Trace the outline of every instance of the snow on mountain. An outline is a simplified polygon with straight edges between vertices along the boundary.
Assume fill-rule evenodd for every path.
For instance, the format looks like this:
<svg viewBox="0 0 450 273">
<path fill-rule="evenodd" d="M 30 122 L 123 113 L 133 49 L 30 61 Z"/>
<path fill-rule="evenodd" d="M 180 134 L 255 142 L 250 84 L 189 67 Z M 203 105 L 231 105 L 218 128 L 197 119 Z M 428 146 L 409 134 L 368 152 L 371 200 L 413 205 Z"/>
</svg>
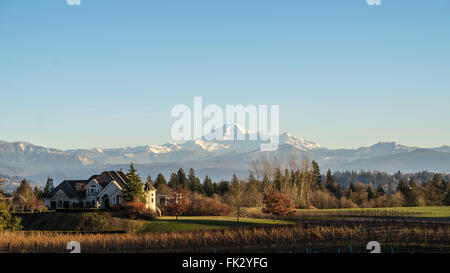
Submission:
<svg viewBox="0 0 450 273">
<path fill-rule="evenodd" d="M 260 149 L 261 144 L 269 142 L 258 139 L 258 134 L 247 129 L 237 124 L 230 124 L 210 133 L 199 139 L 187 141 L 178 144 L 171 142 L 161 145 L 152 145 L 111 149 L 105 149 L 99 148 L 84 150 L 70 150 L 69 152 L 78 155 L 83 164 L 92 164 L 99 163 L 116 164 L 128 162 L 131 158 L 137 163 L 148 163 L 176 161 L 175 157 L 181 160 L 188 155 L 190 161 L 193 159 L 189 153 L 196 153 L 197 160 L 201 160 L 230 153 L 244 153 L 254 151 Z M 290 133 L 285 133 L 280 136 L 280 144 L 287 144 L 298 150 L 303 151 L 320 148 L 320 145 L 311 141 L 304 140 Z M 216 136 L 217 132 L 219 136 L 217 140 Z"/>
<path fill-rule="evenodd" d="M 321 147 L 318 143 L 300 138 L 290 133 L 284 133 L 279 136 L 279 149 L 275 152 L 264 152 L 260 150 L 261 144 L 269 142 L 258 138 L 258 134 L 236 124 L 230 124 L 219 129 L 220 139 L 212 139 L 216 132 L 212 132 L 199 139 L 178 143 L 170 142 L 160 145 L 149 144 L 144 146 L 116 148 L 101 148 L 70 150 L 64 151 L 56 149 L 42 147 L 25 142 L 11 142 L 0 141 L 0 172 L 13 176 L 27 177 L 44 184 L 47 175 L 57 179 L 78 179 L 81 173 L 86 174 L 104 169 L 125 168 L 132 162 L 141 166 L 144 170 L 169 169 L 184 166 L 194 167 L 205 172 L 210 171 L 210 176 L 217 177 L 224 174 L 225 169 L 232 173 L 244 173 L 254 159 L 283 157 L 294 153 L 300 157 L 306 154 L 310 158 L 316 160 L 324 170 L 329 168 L 333 170 L 354 170 L 380 168 L 379 170 L 421 170 L 434 167 L 443 171 L 450 172 L 450 158 L 450 146 L 428 149 L 422 149 L 401 145 L 395 142 L 381 142 L 371 146 L 354 149 L 329 149 Z M 236 140 L 237 137 L 244 140 Z"/>
<path fill-rule="evenodd" d="M 0 175 L 0 180 L 6 179 L 5 180 L 2 184 L 2 190 L 7 193 L 11 193 L 19 187 L 23 179 L 24 178 L 18 177 L 11 177 L 7 175 L 1 174 Z M 33 181 L 27 180 L 27 181 L 31 187 L 32 188 L 37 187 L 35 186 L 39 187 L 39 185 Z"/>
<path fill-rule="evenodd" d="M 55 149 L 42 147 L 26 142 L 10 142 L 0 141 L 0 172 L 10 175 L 17 176 L 26 176 L 34 173 L 43 172 L 52 172 L 62 170 L 69 171 L 80 168 L 84 165 L 77 155 L 64 151 Z"/>
<path fill-rule="evenodd" d="M 411 151 L 417 149 L 416 147 L 409 147 L 402 145 L 399 144 L 395 142 L 380 142 L 376 144 L 369 147 L 364 147 L 357 149 L 359 150 L 361 154 L 371 154 L 372 157 L 375 154 L 379 155 L 394 154 L 398 153 Z"/>
<path fill-rule="evenodd" d="M 195 140 L 193 141 L 189 141 L 181 145 L 181 149 L 192 151 L 200 151 L 213 152 L 225 150 L 229 148 L 231 146 L 215 142 L 213 142 L 201 140 Z"/>
<path fill-rule="evenodd" d="M 288 144 L 301 151 L 306 151 L 321 148 L 319 144 L 311 141 L 305 140 L 290 133 L 285 133 L 281 135 L 280 136 L 280 144 Z"/>
<path fill-rule="evenodd" d="M 450 152 L 450 146 L 440 146 L 442 147 L 434 148 L 433 149 L 433 150 L 441 152 Z"/>
<path fill-rule="evenodd" d="M 275 137 L 270 135 L 265 135 L 251 131 L 237 124 L 226 125 L 217 132 L 214 130 L 210 133 L 206 135 L 200 140 L 188 141 L 182 145 L 183 148 L 192 149 L 195 147 L 202 149 L 205 151 L 215 153 L 215 155 L 220 155 L 231 152 L 236 153 L 244 153 L 259 150 L 262 143 L 269 143 L 269 139 Z M 308 150 L 320 148 L 320 145 L 314 142 L 303 139 L 289 133 L 285 133 L 279 136 L 279 141 L 280 145 L 287 144 L 301 151 L 308 151 Z M 220 136 L 217 140 L 216 133 Z M 214 139 L 208 141 L 207 139 Z"/>
</svg>

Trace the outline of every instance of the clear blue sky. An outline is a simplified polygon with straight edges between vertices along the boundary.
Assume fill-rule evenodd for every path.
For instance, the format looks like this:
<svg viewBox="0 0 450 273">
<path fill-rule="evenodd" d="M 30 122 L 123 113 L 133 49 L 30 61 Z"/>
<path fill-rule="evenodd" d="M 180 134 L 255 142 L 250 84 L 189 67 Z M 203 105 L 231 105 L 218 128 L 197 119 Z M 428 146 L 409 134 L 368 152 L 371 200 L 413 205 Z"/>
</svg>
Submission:
<svg viewBox="0 0 450 273">
<path fill-rule="evenodd" d="M 382 0 L 382 6 L 368 6 L 365 0 L 282 0 L 154 0 L 82 0 L 81 6 L 68 6 L 65 0 L 0 0 L 0 139 L 11 141 L 25 140 L 36 144 L 64 149 L 73 148 L 114 147 L 164 143 L 170 140 L 171 108 L 177 104 L 193 105 L 193 96 L 203 96 L 205 104 L 280 104 L 281 131 L 287 131 L 330 148 L 350 148 L 373 144 L 380 141 L 397 141 L 405 145 L 429 147 L 450 144 L 450 0 Z"/>
</svg>

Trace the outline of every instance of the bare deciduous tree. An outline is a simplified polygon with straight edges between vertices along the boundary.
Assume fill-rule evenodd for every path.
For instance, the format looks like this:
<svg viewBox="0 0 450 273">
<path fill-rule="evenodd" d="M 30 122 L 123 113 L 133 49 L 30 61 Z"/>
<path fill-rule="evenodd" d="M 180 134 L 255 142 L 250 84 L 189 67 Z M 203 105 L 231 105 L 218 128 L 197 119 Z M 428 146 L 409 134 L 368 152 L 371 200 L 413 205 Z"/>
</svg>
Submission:
<svg viewBox="0 0 450 273">
<path fill-rule="evenodd" d="M 236 175 L 233 175 L 233 178 L 227 198 L 229 202 L 235 210 L 236 212 L 237 218 L 237 222 L 239 222 L 239 220 L 241 212 L 241 207 L 243 206 L 244 198 L 244 186 L 242 182 L 238 179 Z"/>
</svg>

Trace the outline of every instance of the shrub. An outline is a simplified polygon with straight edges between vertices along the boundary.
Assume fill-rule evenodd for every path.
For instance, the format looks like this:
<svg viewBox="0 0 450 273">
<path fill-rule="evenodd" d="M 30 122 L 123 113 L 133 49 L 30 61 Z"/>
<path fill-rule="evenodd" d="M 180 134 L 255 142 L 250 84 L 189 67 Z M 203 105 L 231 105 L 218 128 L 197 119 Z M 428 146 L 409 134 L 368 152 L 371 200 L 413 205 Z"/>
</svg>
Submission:
<svg viewBox="0 0 450 273">
<path fill-rule="evenodd" d="M 118 212 L 124 208 L 122 206 L 118 204 L 115 204 L 111 206 L 111 210 L 114 212 Z"/>
<path fill-rule="evenodd" d="M 125 202 L 123 206 L 125 209 L 136 208 L 136 209 L 141 208 L 145 208 L 145 203 L 137 202 Z"/>
<path fill-rule="evenodd" d="M 87 213 L 82 213 L 76 230 L 80 231 L 91 232 L 119 231 L 136 231 L 138 227 L 138 224 L 131 222 L 131 221 L 114 217 L 108 212 L 89 212 Z"/>
<path fill-rule="evenodd" d="M 157 214 L 153 210 L 149 208 L 145 208 L 145 203 L 142 207 L 141 203 L 133 203 L 133 205 L 125 205 L 122 210 L 120 210 L 117 214 L 117 216 L 124 218 L 132 219 L 151 220 L 156 220 L 157 218 Z M 134 205 L 134 204 L 138 204 L 139 205 Z"/>
<path fill-rule="evenodd" d="M 405 203 L 405 199 L 403 195 L 399 192 L 394 193 L 396 194 L 390 195 L 384 195 L 376 199 L 375 204 L 376 207 L 400 207 L 404 205 Z"/>
<path fill-rule="evenodd" d="M 265 194 L 263 202 L 265 206 L 262 210 L 263 213 L 271 214 L 279 216 L 288 216 L 293 214 L 294 212 L 294 202 L 286 195 L 274 190 L 268 194 Z"/>
<path fill-rule="evenodd" d="M 311 195 L 311 202 L 314 207 L 319 209 L 338 208 L 339 208 L 339 200 L 328 192 L 326 191 L 313 191 Z"/>
<path fill-rule="evenodd" d="M 339 208 L 359 208 L 357 207 L 359 206 L 354 203 L 349 199 L 345 197 L 342 197 L 339 201 Z"/>
<path fill-rule="evenodd" d="M 109 214 L 105 213 L 96 212 L 94 213 L 82 213 L 80 219 L 79 223 L 77 227 L 77 230 L 82 231 L 104 231 L 108 230 L 115 229 L 115 228 L 120 229 L 120 225 L 119 227 L 117 227 L 115 222 Z"/>
<path fill-rule="evenodd" d="M 230 214 L 231 209 L 228 205 L 223 203 L 218 200 L 211 198 L 205 197 L 198 194 L 194 194 L 191 198 L 186 211 L 183 215 L 196 216 L 225 216 Z"/>
</svg>

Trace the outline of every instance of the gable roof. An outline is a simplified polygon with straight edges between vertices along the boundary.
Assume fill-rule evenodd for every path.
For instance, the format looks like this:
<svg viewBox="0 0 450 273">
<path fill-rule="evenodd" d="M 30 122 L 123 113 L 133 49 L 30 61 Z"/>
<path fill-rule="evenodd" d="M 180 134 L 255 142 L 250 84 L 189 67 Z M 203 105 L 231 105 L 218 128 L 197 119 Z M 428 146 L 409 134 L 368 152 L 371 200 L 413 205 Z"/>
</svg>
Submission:
<svg viewBox="0 0 450 273">
<path fill-rule="evenodd" d="M 69 198 L 85 198 L 86 194 L 85 188 L 89 182 L 95 179 L 98 183 L 103 189 L 109 184 L 113 181 L 115 181 L 123 188 L 129 181 L 125 174 L 121 171 L 105 171 L 100 174 L 91 176 L 88 180 L 65 180 L 52 190 L 46 197 L 50 199 L 61 189 Z"/>
<path fill-rule="evenodd" d="M 61 183 L 55 188 L 47 195 L 47 198 L 52 198 L 59 190 L 63 191 L 66 196 L 72 199 L 73 198 L 83 198 L 85 197 L 85 193 L 84 188 L 87 184 L 87 180 L 65 180 Z"/>
<path fill-rule="evenodd" d="M 99 175 L 95 175 L 91 177 L 88 181 L 89 182 L 93 180 L 94 179 L 96 179 L 102 188 L 105 188 L 111 181 L 115 181 L 122 187 L 124 187 L 129 181 L 125 174 L 121 171 L 104 171 Z"/>
</svg>

